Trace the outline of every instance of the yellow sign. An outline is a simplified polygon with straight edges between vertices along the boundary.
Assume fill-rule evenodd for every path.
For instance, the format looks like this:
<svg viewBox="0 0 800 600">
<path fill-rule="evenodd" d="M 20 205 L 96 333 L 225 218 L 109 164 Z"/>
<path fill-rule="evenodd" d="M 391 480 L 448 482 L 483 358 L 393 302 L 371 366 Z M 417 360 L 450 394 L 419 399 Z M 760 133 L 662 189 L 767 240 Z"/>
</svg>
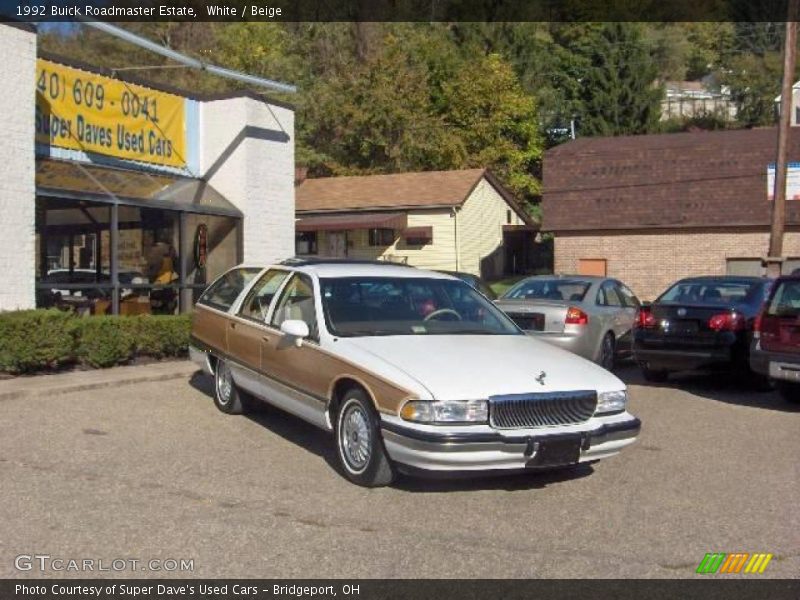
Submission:
<svg viewBox="0 0 800 600">
<path fill-rule="evenodd" d="M 129 159 L 177 167 L 186 166 L 184 101 L 182 97 L 59 64 L 43 59 L 38 59 L 36 81 L 36 142 L 42 144 Z"/>
</svg>

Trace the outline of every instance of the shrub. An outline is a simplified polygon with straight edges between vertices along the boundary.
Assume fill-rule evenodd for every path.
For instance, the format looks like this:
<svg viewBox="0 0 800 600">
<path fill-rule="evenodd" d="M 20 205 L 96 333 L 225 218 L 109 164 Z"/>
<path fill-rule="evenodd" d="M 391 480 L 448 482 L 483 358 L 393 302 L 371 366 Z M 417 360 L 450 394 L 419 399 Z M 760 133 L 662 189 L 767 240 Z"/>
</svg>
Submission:
<svg viewBox="0 0 800 600">
<path fill-rule="evenodd" d="M 174 316 L 170 315 L 143 315 L 120 319 L 123 326 L 133 338 L 137 355 L 158 358 L 184 356 L 188 349 L 191 325 L 191 319 L 189 315 Z"/>
<path fill-rule="evenodd" d="M 76 344 L 72 323 L 77 320 L 73 315 L 56 310 L 26 310 L 24 311 L 0 312 L 0 371 L 15 373 L 21 373 L 45 369 L 52 369 L 74 361 Z"/>
<path fill-rule="evenodd" d="M 54 369 L 78 361 L 93 367 L 108 367 L 127 362 L 138 355 L 159 358 L 183 356 L 187 354 L 191 327 L 190 315 L 151 315 L 114 317 L 108 316 L 78 317 L 70 313 L 52 309 L 0 312 L 0 371 L 14 374 Z"/>
<path fill-rule="evenodd" d="M 77 355 L 82 361 L 93 367 L 109 367 L 129 361 L 134 355 L 135 345 L 134 338 L 124 324 L 125 318 L 106 316 L 98 316 L 89 318 L 80 318 L 74 320 L 78 340 Z"/>
</svg>

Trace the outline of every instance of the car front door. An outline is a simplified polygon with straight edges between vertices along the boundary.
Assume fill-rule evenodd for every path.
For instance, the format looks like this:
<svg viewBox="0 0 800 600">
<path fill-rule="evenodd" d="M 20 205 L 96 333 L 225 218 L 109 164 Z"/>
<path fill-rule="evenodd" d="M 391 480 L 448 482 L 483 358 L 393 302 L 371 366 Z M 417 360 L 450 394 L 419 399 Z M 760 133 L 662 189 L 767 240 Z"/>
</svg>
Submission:
<svg viewBox="0 0 800 600">
<path fill-rule="evenodd" d="M 317 302 L 312 279 L 304 273 L 295 273 L 284 286 L 270 315 L 270 321 L 265 333 L 265 343 L 262 348 L 262 371 L 272 384 L 275 392 L 268 400 L 284 409 L 321 427 L 326 427 L 325 414 L 327 400 L 325 396 L 326 390 L 322 375 L 326 370 L 331 358 L 319 350 L 319 333 L 317 321 Z M 296 339 L 283 333 L 280 328 L 285 320 L 302 320 L 307 324 L 310 334 L 298 347 Z"/>
</svg>

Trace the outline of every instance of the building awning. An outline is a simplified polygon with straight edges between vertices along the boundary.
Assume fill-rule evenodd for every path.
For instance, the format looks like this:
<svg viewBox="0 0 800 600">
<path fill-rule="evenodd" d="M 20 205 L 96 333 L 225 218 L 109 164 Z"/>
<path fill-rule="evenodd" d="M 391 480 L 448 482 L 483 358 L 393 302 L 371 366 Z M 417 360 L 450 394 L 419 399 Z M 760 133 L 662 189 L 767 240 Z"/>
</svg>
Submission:
<svg viewBox="0 0 800 600">
<path fill-rule="evenodd" d="M 407 227 L 402 233 L 402 237 L 405 239 L 416 239 L 433 240 L 433 226 L 417 226 L 415 227 Z"/>
<path fill-rule="evenodd" d="M 398 212 L 396 213 L 354 213 L 331 215 L 322 215 L 303 217 L 296 221 L 295 228 L 297 232 L 322 231 L 337 231 L 357 229 L 383 229 L 404 230 L 407 224 L 407 213 Z"/>
<path fill-rule="evenodd" d="M 167 174 L 117 168 L 64 160 L 36 159 L 36 192 L 38 196 L 120 204 L 197 213 L 241 217 L 242 213 L 221 194 L 204 180 Z"/>
</svg>

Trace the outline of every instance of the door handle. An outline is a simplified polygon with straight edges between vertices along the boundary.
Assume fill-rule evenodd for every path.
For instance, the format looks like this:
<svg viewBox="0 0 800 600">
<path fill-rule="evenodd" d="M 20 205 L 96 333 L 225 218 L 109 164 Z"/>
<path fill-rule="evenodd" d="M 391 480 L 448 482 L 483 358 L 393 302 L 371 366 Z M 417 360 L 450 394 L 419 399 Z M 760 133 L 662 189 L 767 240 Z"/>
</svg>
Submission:
<svg viewBox="0 0 800 600">
<path fill-rule="evenodd" d="M 235 329 L 236 327 L 236 323 L 234 322 L 230 322 L 230 328 Z"/>
</svg>

